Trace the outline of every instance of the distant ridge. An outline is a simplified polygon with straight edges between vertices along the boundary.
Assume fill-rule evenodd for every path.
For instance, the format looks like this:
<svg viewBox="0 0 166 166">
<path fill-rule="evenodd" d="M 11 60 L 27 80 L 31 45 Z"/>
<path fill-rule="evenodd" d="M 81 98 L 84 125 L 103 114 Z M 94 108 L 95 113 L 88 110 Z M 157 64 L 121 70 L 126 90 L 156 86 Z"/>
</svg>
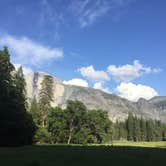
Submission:
<svg viewBox="0 0 166 166">
<path fill-rule="evenodd" d="M 109 94 L 100 90 L 98 90 L 91 88 L 79 87 L 81 86 L 67 85 L 63 84 L 63 82 L 57 78 L 52 76 L 49 74 L 41 72 L 34 72 L 36 73 L 31 73 L 26 76 L 27 90 L 27 96 L 30 101 L 35 95 L 38 100 L 39 96 L 39 92 L 41 88 L 41 83 L 45 75 L 50 75 L 53 79 L 53 90 L 54 98 L 52 103 L 50 104 L 53 106 L 59 106 L 64 108 L 66 105 L 66 101 L 69 100 L 78 100 L 82 102 L 90 109 L 102 109 L 108 111 L 109 116 L 112 121 L 123 121 L 127 118 L 128 114 L 128 112 L 133 112 L 133 114 L 138 116 L 139 117 L 143 117 L 146 119 L 154 119 L 159 120 L 163 122 L 166 122 L 166 97 L 164 96 L 158 96 L 148 100 L 141 98 L 136 102 L 132 102 L 118 96 L 114 94 Z"/>
</svg>

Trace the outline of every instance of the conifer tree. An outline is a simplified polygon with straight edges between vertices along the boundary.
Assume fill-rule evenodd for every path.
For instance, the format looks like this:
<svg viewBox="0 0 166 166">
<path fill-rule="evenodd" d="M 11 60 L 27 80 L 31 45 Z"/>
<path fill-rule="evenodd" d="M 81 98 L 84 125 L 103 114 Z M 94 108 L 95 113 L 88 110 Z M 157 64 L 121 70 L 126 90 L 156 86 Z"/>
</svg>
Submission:
<svg viewBox="0 0 166 166">
<path fill-rule="evenodd" d="M 141 141 L 146 141 L 146 135 L 147 137 L 146 128 L 146 122 L 141 116 L 140 122 L 141 136 Z"/>
<path fill-rule="evenodd" d="M 13 146 L 20 145 L 31 144 L 33 140 L 33 136 L 35 131 L 35 126 L 33 122 L 32 118 L 30 114 L 26 112 L 25 103 L 25 83 L 22 70 L 21 67 L 16 73 L 13 66 L 10 61 L 10 56 L 7 48 L 4 48 L 4 50 L 0 52 L 0 106 L 0 134 L 1 132 L 0 139 L 0 145 L 7 146 Z"/>
<path fill-rule="evenodd" d="M 33 119 L 37 126 L 41 125 L 40 124 L 40 114 L 39 105 L 36 99 L 36 97 L 34 97 L 31 102 L 30 104 L 29 111 L 32 115 Z"/>
<path fill-rule="evenodd" d="M 41 88 L 39 96 L 39 104 L 40 112 L 41 126 L 44 127 L 46 126 L 46 120 L 48 112 L 48 110 L 49 110 L 51 106 L 51 102 L 53 99 L 53 92 L 52 88 L 53 80 L 51 76 L 47 75 L 45 75 L 41 85 Z"/>
<path fill-rule="evenodd" d="M 128 116 L 128 118 L 126 122 L 126 126 L 128 133 L 127 139 L 129 140 L 133 140 L 134 127 L 133 123 L 134 124 L 133 114 L 131 113 L 129 113 Z"/>
<path fill-rule="evenodd" d="M 134 141 L 140 141 L 141 139 L 141 135 L 140 124 L 140 120 L 136 117 L 134 117 L 134 122 L 133 127 L 134 125 L 133 130 L 133 137 Z"/>
<path fill-rule="evenodd" d="M 152 120 L 148 120 L 147 122 L 146 120 L 146 129 L 147 137 L 147 141 L 153 141 L 154 137 L 153 132 L 153 121 Z"/>
</svg>

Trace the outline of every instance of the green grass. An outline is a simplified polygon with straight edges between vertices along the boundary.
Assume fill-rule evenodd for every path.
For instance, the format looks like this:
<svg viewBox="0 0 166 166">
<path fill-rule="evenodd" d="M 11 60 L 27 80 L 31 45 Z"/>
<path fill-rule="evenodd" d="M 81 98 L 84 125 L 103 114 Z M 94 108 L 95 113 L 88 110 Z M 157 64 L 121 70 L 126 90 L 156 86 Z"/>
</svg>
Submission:
<svg viewBox="0 0 166 166">
<path fill-rule="evenodd" d="M 119 143 L 115 143 L 119 146 L 109 146 L 105 145 L 97 146 L 77 146 L 55 145 L 42 145 L 30 146 L 15 148 L 0 148 L 0 166 L 65 166 L 63 165 L 70 166 L 127 166 L 164 166 L 166 163 L 166 148 L 138 147 L 133 147 L 128 145 L 134 144 L 130 142 L 125 142 L 122 147 Z M 160 145 L 164 145 L 161 147 L 165 147 L 165 143 L 160 142 L 156 143 L 149 143 L 150 146 L 154 145 L 160 147 Z M 135 145 L 138 146 L 139 143 Z"/>
<path fill-rule="evenodd" d="M 138 142 L 124 141 L 113 141 L 113 145 L 116 146 L 127 146 L 142 147 L 151 147 L 162 148 L 166 148 L 166 141 L 164 142 Z"/>
</svg>

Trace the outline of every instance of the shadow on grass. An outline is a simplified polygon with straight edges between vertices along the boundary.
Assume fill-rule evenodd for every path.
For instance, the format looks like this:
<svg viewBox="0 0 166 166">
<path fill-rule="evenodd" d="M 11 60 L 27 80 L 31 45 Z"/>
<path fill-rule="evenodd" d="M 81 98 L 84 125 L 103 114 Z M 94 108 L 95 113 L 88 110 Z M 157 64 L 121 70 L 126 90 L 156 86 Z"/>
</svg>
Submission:
<svg viewBox="0 0 166 166">
<path fill-rule="evenodd" d="M 107 166 L 111 165 L 120 166 L 141 166 L 139 165 L 161 166 L 165 165 L 166 161 L 166 149 L 154 148 L 134 147 L 130 147 L 122 146 L 124 147 L 112 146 L 79 146 L 73 145 L 75 146 L 69 145 L 35 145 L 33 146 L 28 146 L 16 148 L 0 148 L 0 165 L 8 166 L 9 165 L 16 166 L 14 165 L 21 166 L 60 166 L 99 166 Z"/>
</svg>

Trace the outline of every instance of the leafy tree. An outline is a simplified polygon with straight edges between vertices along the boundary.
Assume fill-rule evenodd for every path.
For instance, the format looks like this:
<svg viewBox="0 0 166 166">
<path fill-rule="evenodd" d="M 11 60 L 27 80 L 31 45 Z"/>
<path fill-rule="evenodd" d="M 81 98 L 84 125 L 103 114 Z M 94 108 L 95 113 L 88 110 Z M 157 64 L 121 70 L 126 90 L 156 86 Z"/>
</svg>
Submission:
<svg viewBox="0 0 166 166">
<path fill-rule="evenodd" d="M 88 143 L 102 143 L 107 141 L 110 140 L 111 136 L 111 122 L 108 118 L 108 116 L 107 112 L 106 112 L 102 110 L 89 110 L 87 116 L 87 123 L 88 127 L 90 130 L 90 134 L 91 136 L 89 140 L 88 139 Z"/>
<path fill-rule="evenodd" d="M 46 127 L 42 128 L 44 127 L 39 127 L 37 131 L 36 132 L 35 136 L 34 141 L 38 143 L 52 143 L 51 135 L 50 131 L 49 133 Z"/>
<path fill-rule="evenodd" d="M 107 141 L 110 140 L 111 130 L 111 123 L 109 119 L 108 118 L 108 113 L 101 110 L 87 110 L 86 106 L 82 103 L 78 101 L 68 101 L 66 109 L 62 109 L 58 107 L 54 108 L 51 108 L 50 113 L 49 111 L 47 122 L 48 120 L 48 130 L 51 134 L 51 138 L 53 143 L 65 143 L 69 144 L 72 143 L 77 144 L 98 143 L 102 143 Z"/>
<path fill-rule="evenodd" d="M 51 108 L 49 113 L 48 116 L 47 121 L 48 119 L 48 130 L 51 134 L 51 138 L 52 138 L 51 142 L 54 143 L 63 143 L 67 142 L 67 138 L 68 132 L 67 127 L 68 129 L 67 122 L 67 116 L 64 110 L 58 107 L 54 108 Z"/>
<path fill-rule="evenodd" d="M 84 124 L 84 119 L 86 112 L 86 106 L 82 103 L 78 101 L 73 101 L 69 100 L 67 104 L 67 109 L 66 107 L 65 113 L 67 117 L 68 134 L 67 139 L 67 144 L 70 144 L 72 140 L 73 136 L 75 132 L 75 131 L 79 131 L 82 126 L 83 122 Z"/>
</svg>

